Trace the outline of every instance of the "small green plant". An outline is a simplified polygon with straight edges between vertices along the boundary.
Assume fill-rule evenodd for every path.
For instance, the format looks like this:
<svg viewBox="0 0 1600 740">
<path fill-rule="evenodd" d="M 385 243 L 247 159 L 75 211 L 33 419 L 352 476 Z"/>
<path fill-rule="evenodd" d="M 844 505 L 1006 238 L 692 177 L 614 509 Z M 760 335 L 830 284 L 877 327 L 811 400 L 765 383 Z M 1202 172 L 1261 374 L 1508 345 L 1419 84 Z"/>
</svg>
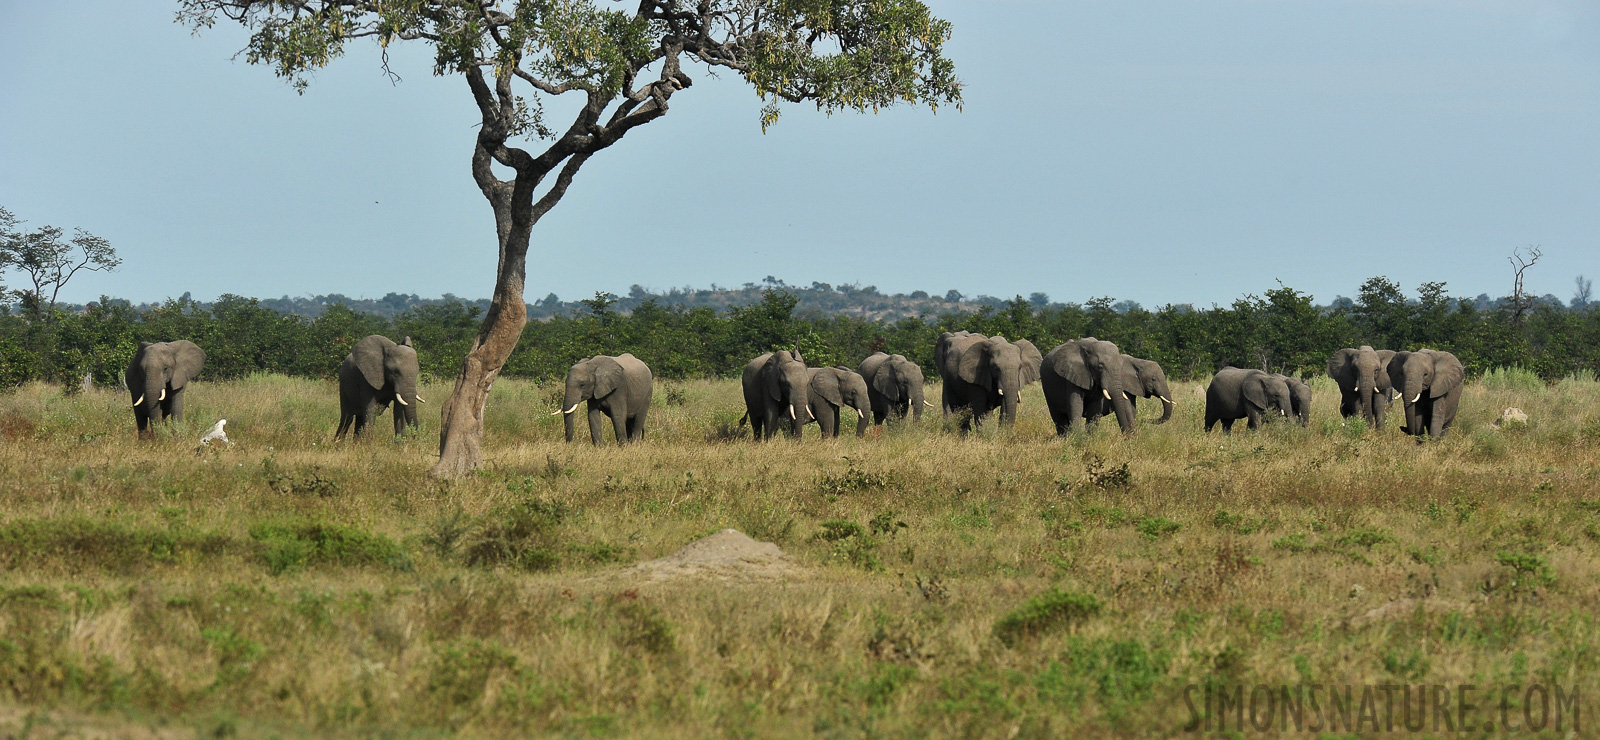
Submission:
<svg viewBox="0 0 1600 740">
<path fill-rule="evenodd" d="M 428 531 L 422 540 L 441 558 L 451 557 L 455 552 L 461 540 L 470 530 L 472 523 L 470 517 L 458 506 L 452 511 L 438 516 L 430 523 Z"/>
<path fill-rule="evenodd" d="M 1085 472 L 1085 482 L 1089 485 L 1104 491 L 1116 490 L 1130 487 L 1133 483 L 1133 476 L 1126 461 L 1114 466 L 1107 463 L 1105 459 L 1099 455 L 1092 453 L 1087 453 L 1084 458 Z"/>
<path fill-rule="evenodd" d="M 843 560 L 857 567 L 870 571 L 883 571 L 885 566 L 876 553 L 876 549 L 880 543 L 879 538 L 868 533 L 865 528 L 855 522 L 847 520 L 822 521 L 820 531 L 812 536 L 811 540 L 830 543 L 830 557 Z"/>
<path fill-rule="evenodd" d="M 881 472 L 868 472 L 859 468 L 855 461 L 846 458 L 847 468 L 844 472 L 836 474 L 825 474 L 820 477 L 817 486 L 820 494 L 836 497 L 851 494 L 877 490 L 893 489 L 898 486 L 898 479 L 893 473 Z"/>
<path fill-rule="evenodd" d="M 287 520 L 259 523 L 249 528 L 250 537 L 262 545 L 262 558 L 271 573 L 277 575 L 294 570 L 306 565 L 323 564 L 355 567 L 380 565 L 403 571 L 412 569 L 411 558 L 398 543 L 383 535 L 372 533 L 352 526 L 308 520 Z"/>
<path fill-rule="evenodd" d="M 1514 576 L 1512 583 L 1513 588 L 1523 587 L 1546 586 L 1552 585 L 1557 578 L 1544 557 L 1531 554 L 1501 550 L 1496 553 L 1496 562 L 1513 570 Z"/>
<path fill-rule="evenodd" d="M 1274 540 L 1271 544 L 1272 548 L 1284 550 L 1293 553 L 1300 553 L 1305 552 L 1313 548 L 1308 539 L 1308 535 L 1304 533 L 1296 533 Z"/>
<path fill-rule="evenodd" d="M 1369 549 L 1376 545 L 1385 543 L 1396 542 L 1394 536 L 1383 530 L 1372 528 L 1361 528 L 1345 533 L 1334 540 L 1336 545 L 1354 545 Z"/>
<path fill-rule="evenodd" d="M 272 458 L 268 457 L 262 461 L 262 477 L 271 490 L 281 494 L 310 495 L 325 498 L 337 495 L 341 489 L 340 482 L 330 477 L 326 477 L 319 466 L 304 467 L 296 474 L 287 473 L 277 466 Z"/>
<path fill-rule="evenodd" d="M 1019 608 L 1000 618 L 993 627 L 994 635 L 1008 647 L 1013 647 L 1023 638 L 1079 624 L 1098 614 L 1102 608 L 1102 603 L 1098 598 L 1090 594 L 1053 589 L 1030 599 Z"/>
<path fill-rule="evenodd" d="M 1157 539 L 1163 536 L 1177 532 L 1181 529 L 1181 523 L 1162 517 L 1144 517 L 1137 520 L 1135 525 L 1137 530 L 1145 537 L 1151 539 Z"/>
<path fill-rule="evenodd" d="M 540 499 L 529 498 L 498 510 L 487 517 L 478 536 L 466 549 L 467 565 L 489 567 L 503 564 L 531 572 L 551 570 L 559 563 L 559 529 L 571 513 L 566 506 Z"/>
</svg>

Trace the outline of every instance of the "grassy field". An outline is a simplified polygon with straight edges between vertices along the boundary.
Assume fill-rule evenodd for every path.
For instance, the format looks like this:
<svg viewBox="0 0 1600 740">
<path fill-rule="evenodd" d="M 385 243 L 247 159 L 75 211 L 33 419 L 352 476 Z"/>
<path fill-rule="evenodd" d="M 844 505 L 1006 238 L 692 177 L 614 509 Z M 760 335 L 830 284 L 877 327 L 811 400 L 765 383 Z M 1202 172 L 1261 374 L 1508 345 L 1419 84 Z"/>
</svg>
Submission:
<svg viewBox="0 0 1600 740">
<path fill-rule="evenodd" d="M 754 443 L 735 434 L 742 407 L 736 381 L 658 383 L 647 443 L 624 449 L 562 443 L 556 387 L 502 379 L 487 409 L 487 470 L 471 480 L 442 484 L 425 476 L 438 442 L 435 404 L 415 437 L 335 444 L 336 385 L 276 377 L 190 386 L 188 421 L 152 443 L 136 442 L 126 394 L 108 389 L 72 396 L 33 385 L 0 398 L 0 734 L 166 737 L 375 736 L 822 736 L 1103 737 L 1184 735 L 1186 686 L 1357 684 L 1520 685 L 1581 686 L 1586 734 L 1600 670 L 1597 579 L 1600 556 L 1600 386 L 1590 378 L 1546 386 L 1514 374 L 1469 384 L 1453 434 L 1427 444 L 1338 422 L 1334 387 L 1318 380 L 1311 428 L 1276 423 L 1258 433 L 1202 434 L 1203 385 L 1178 384 L 1175 421 L 1150 425 L 1158 409 L 1143 405 L 1138 435 L 1124 439 L 1111 424 L 1063 440 L 1053 437 L 1037 385 L 1028 389 L 1016 428 L 959 436 L 937 418 L 855 440 Z M 633 582 L 621 571 L 728 526 L 783 547 L 800 567 L 792 578 Z M 199 433 L 224 416 L 234 447 L 196 450 Z M 1492 423 L 1508 405 L 1528 411 L 1530 424 L 1501 430 Z"/>
</svg>

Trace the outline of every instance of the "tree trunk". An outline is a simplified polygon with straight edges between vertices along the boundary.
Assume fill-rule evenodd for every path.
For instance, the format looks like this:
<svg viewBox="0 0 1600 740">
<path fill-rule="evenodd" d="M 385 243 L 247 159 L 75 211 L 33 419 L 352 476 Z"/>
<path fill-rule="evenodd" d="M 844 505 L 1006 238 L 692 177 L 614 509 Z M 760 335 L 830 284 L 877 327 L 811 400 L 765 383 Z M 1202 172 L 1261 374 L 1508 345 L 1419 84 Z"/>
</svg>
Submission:
<svg viewBox="0 0 1600 740">
<path fill-rule="evenodd" d="M 500 256 L 494 295 L 475 342 L 464 361 L 451 396 L 442 408 L 440 459 L 431 471 L 434 477 L 449 479 L 465 476 L 482 465 L 483 413 L 492 385 L 517 344 L 527 321 L 527 308 L 523 296 L 526 268 L 526 253 L 533 223 L 529 218 L 513 218 L 512 197 L 490 198 L 496 213 L 500 245 Z"/>
</svg>

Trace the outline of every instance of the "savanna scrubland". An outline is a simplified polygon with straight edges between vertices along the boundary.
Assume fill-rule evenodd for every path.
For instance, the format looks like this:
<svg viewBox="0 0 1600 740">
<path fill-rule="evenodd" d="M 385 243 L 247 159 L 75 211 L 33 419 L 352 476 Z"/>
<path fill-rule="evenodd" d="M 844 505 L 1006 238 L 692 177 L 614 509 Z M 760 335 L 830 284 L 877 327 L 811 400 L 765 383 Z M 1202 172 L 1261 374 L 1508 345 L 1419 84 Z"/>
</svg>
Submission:
<svg viewBox="0 0 1600 740">
<path fill-rule="evenodd" d="M 1182 697 L 1185 685 L 1280 684 L 1593 685 L 1600 668 L 1595 572 L 1600 560 L 1600 383 L 1585 375 L 1548 383 L 1528 373 L 1498 372 L 1469 382 L 1451 435 L 1425 442 L 1337 419 L 1337 389 L 1317 378 L 1312 425 L 1272 424 L 1258 433 L 1202 434 L 1203 382 L 1177 382 L 1175 419 L 1161 426 L 1142 404 L 1138 434 L 1124 438 L 1113 425 L 1055 438 L 1037 384 L 1027 389 L 1017 426 L 961 436 L 935 412 L 921 424 L 873 430 L 859 439 L 751 442 L 736 424 L 743 410 L 736 380 L 658 381 L 647 442 L 624 448 L 562 443 L 558 384 L 503 378 L 486 409 L 486 470 L 450 483 L 426 476 L 438 445 L 436 411 L 414 435 L 332 444 L 338 401 L 334 382 L 266 375 L 191 385 L 187 420 L 140 444 L 121 389 L 68 394 L 35 382 L 0 396 L 0 701 L 5 732 L 165 737 L 376 736 L 828 736 L 1111 737 L 1178 734 L 1193 718 Z M 625 570 L 726 527 L 781 545 L 793 560 L 789 575 L 648 581 Z M 197 449 L 199 433 L 225 416 L 234 446 Z M 1529 413 L 1526 426 L 1493 423 L 1511 405 Z"/>
</svg>

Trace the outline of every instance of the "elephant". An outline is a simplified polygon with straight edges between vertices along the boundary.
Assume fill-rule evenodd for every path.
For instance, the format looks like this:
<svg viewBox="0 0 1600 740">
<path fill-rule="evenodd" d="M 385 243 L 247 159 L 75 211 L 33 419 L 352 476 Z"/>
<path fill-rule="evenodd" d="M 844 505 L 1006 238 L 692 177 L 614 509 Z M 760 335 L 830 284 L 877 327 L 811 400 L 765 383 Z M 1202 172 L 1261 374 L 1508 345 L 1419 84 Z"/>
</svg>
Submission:
<svg viewBox="0 0 1600 740">
<path fill-rule="evenodd" d="M 924 376 L 920 366 L 899 354 L 891 355 L 879 352 L 868 357 L 860 363 L 857 372 L 866 380 L 874 424 L 882 425 L 889 418 L 902 419 L 909 415 L 916 421 L 920 421 L 923 406 L 933 407 L 925 400 L 923 389 Z"/>
<path fill-rule="evenodd" d="M 646 420 L 653 393 L 653 376 L 647 365 L 628 352 L 618 356 L 599 355 L 576 362 L 566 376 L 562 408 L 551 415 L 561 414 L 564 418 L 565 440 L 570 443 L 574 438 L 575 412 L 580 403 L 588 401 L 587 416 L 592 443 L 597 446 L 602 444 L 603 414 L 611 419 L 617 443 L 621 445 L 643 440 Z"/>
<path fill-rule="evenodd" d="M 1014 423 L 1022 388 L 1038 379 L 1042 357 L 1037 348 L 1028 340 L 1008 341 L 1002 336 L 988 337 L 983 334 L 964 332 L 943 333 L 936 346 L 935 357 L 943 382 L 942 405 L 946 416 L 956 409 L 969 408 L 972 416 L 961 423 L 964 432 L 978 424 L 993 409 L 1000 408 L 1000 425 L 1008 426 Z"/>
<path fill-rule="evenodd" d="M 1453 422 L 1463 390 L 1464 367 L 1452 353 L 1429 349 L 1396 352 L 1387 365 L 1387 372 L 1395 388 L 1400 391 L 1406 420 L 1402 431 L 1417 436 L 1427 434 L 1434 438 L 1444 437 Z"/>
<path fill-rule="evenodd" d="M 1287 385 L 1261 370 L 1226 367 L 1216 373 L 1206 391 L 1205 431 L 1210 432 L 1217 422 L 1221 422 L 1224 433 L 1231 433 L 1232 424 L 1239 418 L 1248 418 L 1248 429 L 1258 429 L 1267 412 L 1274 411 L 1286 416 L 1293 405 Z"/>
<path fill-rule="evenodd" d="M 1132 391 L 1126 388 L 1127 370 L 1124 356 L 1114 343 L 1089 337 L 1062 343 L 1044 357 L 1040 374 L 1046 402 L 1058 435 L 1065 435 L 1083 419 L 1087 422 L 1103 411 L 1103 404 L 1109 402 L 1123 433 L 1130 434 L 1135 430 L 1134 407 L 1130 397 Z"/>
<path fill-rule="evenodd" d="M 1364 344 L 1361 348 L 1346 348 L 1340 350 L 1328 359 L 1327 372 L 1339 387 L 1341 396 L 1340 413 L 1345 418 L 1360 415 L 1373 429 L 1382 428 L 1391 399 L 1391 379 L 1388 372 L 1388 364 L 1396 352 L 1389 350 L 1376 350 Z"/>
<path fill-rule="evenodd" d="M 1163 407 L 1163 415 L 1152 423 L 1161 424 L 1170 420 L 1176 404 L 1172 399 L 1167 379 L 1161 366 L 1156 362 L 1123 354 L 1123 391 L 1136 413 L 1138 398 L 1155 398 L 1161 400 Z M 1104 395 L 1097 397 L 1092 394 L 1085 401 L 1084 419 L 1091 423 L 1112 412 Z"/>
<path fill-rule="evenodd" d="M 1291 405 L 1288 414 L 1296 418 L 1302 427 L 1308 427 L 1310 423 L 1310 410 L 1312 395 L 1311 387 L 1299 378 L 1280 374 L 1272 374 L 1273 378 L 1283 382 L 1288 389 Z"/>
<path fill-rule="evenodd" d="M 427 402 L 417 394 L 420 371 L 416 350 L 408 336 L 399 345 L 383 335 L 370 335 L 357 342 L 341 364 L 339 371 L 341 416 L 334 440 L 343 439 L 353 426 L 357 439 L 365 434 L 367 426 L 391 404 L 395 404 L 393 416 L 395 435 L 399 435 L 408 427 L 417 426 L 417 404 Z"/>
<path fill-rule="evenodd" d="M 785 424 L 788 435 L 798 438 L 802 426 L 810 421 L 810 409 L 809 376 L 802 356 L 797 349 L 792 352 L 785 350 L 766 353 L 750 361 L 743 372 L 742 384 L 747 410 L 745 418 L 751 425 L 755 440 L 770 439 L 778 430 L 780 423 Z"/>
<path fill-rule="evenodd" d="M 187 339 L 156 343 L 141 342 L 125 371 L 125 383 L 130 393 L 139 437 L 150 438 L 154 436 L 153 422 L 164 422 L 169 418 L 181 422 L 183 417 L 185 387 L 204 369 L 205 351 Z"/>
<path fill-rule="evenodd" d="M 863 437 L 867 427 L 871 405 L 867 382 L 862 376 L 849 368 L 848 367 L 807 368 L 808 377 L 809 415 L 819 424 L 823 439 L 838 438 L 841 418 L 841 407 L 848 406 L 856 411 L 858 418 L 856 430 L 856 437 Z"/>
</svg>

